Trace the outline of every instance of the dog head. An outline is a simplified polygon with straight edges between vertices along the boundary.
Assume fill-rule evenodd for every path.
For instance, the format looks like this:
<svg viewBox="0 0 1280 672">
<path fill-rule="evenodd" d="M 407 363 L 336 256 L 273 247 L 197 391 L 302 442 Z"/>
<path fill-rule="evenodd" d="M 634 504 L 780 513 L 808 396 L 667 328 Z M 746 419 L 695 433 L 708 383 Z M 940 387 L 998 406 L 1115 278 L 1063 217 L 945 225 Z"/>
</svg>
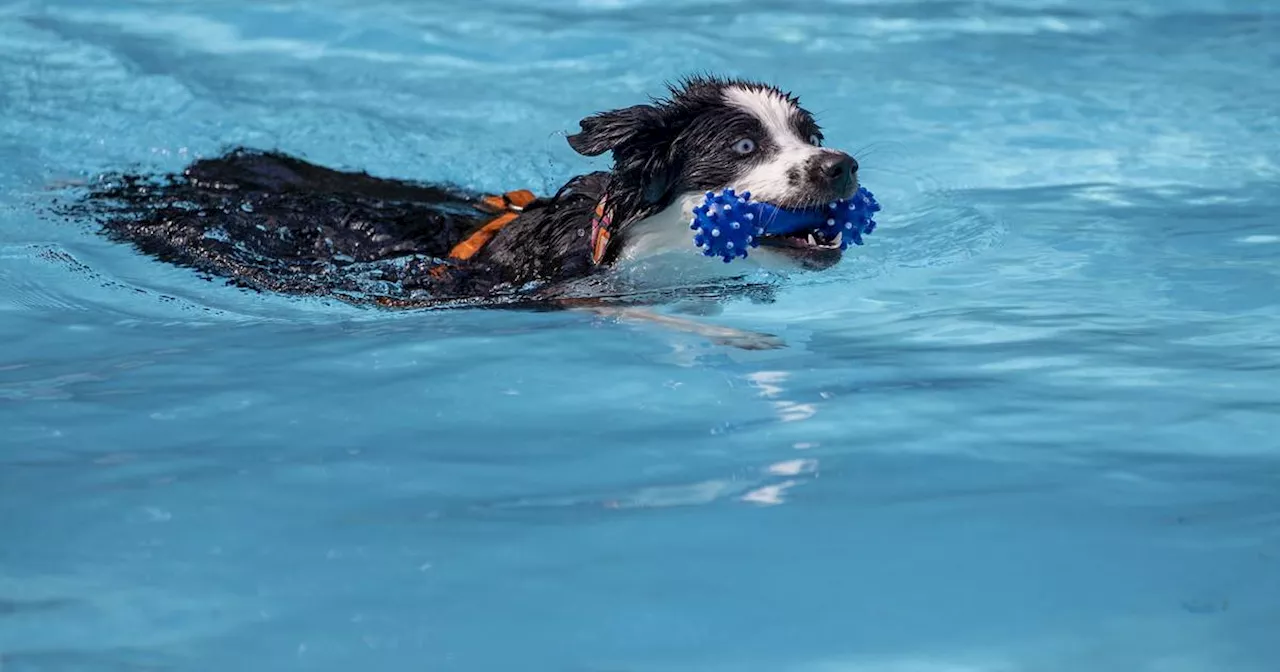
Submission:
<svg viewBox="0 0 1280 672">
<path fill-rule="evenodd" d="M 581 121 L 581 132 L 567 138 L 573 150 L 592 157 L 611 151 L 614 161 L 609 191 L 627 257 L 677 250 L 694 252 L 688 227 L 694 209 L 708 192 L 729 188 L 751 192 L 753 198 L 787 208 L 813 208 L 851 195 L 858 189 L 858 162 L 847 153 L 823 147 L 823 133 L 811 114 L 793 96 L 767 84 L 697 76 L 671 88 L 671 96 L 647 104 L 596 114 Z M 763 236 L 759 242 L 767 261 L 813 269 L 828 268 L 841 258 L 838 242 L 818 230 L 785 236 Z"/>
</svg>

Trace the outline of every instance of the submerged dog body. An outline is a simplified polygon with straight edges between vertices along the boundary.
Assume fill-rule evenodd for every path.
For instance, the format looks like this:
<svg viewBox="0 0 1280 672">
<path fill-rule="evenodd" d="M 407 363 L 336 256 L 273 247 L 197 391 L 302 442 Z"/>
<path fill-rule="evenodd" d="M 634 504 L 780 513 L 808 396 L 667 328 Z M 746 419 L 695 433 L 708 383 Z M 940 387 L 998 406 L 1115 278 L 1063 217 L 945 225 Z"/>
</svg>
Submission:
<svg viewBox="0 0 1280 672">
<path fill-rule="evenodd" d="M 568 143 L 578 153 L 592 157 L 612 151 L 612 169 L 574 177 L 554 195 L 498 202 L 464 190 L 332 170 L 281 154 L 243 150 L 195 162 L 181 174 L 157 181 L 139 176 L 119 176 L 95 186 L 89 194 L 109 235 L 130 242 L 147 254 L 258 290 L 328 296 L 387 305 L 424 306 L 456 301 L 489 301 L 501 296 L 554 297 L 574 282 L 598 277 L 618 264 L 670 252 L 707 264 L 690 242 L 689 218 L 706 191 L 732 187 L 786 208 L 809 208 L 852 195 L 857 188 L 857 162 L 848 154 L 822 147 L 821 129 L 795 98 L 765 84 L 696 77 L 673 87 L 669 98 L 587 117 Z M 840 260 L 838 241 L 817 230 L 783 237 L 764 237 L 753 260 L 763 265 L 821 269 Z"/>
</svg>

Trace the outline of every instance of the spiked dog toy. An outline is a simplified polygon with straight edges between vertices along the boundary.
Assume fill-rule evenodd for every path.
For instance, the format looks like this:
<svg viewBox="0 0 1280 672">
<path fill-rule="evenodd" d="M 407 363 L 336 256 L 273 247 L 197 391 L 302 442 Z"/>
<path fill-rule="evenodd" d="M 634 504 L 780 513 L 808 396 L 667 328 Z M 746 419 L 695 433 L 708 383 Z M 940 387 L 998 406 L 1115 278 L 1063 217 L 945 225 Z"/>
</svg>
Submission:
<svg viewBox="0 0 1280 672">
<path fill-rule="evenodd" d="M 809 233 L 829 244 L 839 236 L 839 249 L 843 250 L 852 244 L 863 245 L 862 236 L 871 233 L 876 225 L 872 215 L 881 209 L 871 192 L 861 187 L 851 198 L 834 201 L 823 207 L 807 209 L 787 209 L 759 201 L 752 201 L 749 191 L 738 194 L 731 188 L 718 193 L 707 192 L 704 203 L 695 208 L 690 229 L 696 232 L 693 237 L 695 245 L 707 256 L 719 256 L 727 263 L 738 257 L 747 258 L 749 248 L 758 247 L 761 236 L 789 236 Z"/>
</svg>

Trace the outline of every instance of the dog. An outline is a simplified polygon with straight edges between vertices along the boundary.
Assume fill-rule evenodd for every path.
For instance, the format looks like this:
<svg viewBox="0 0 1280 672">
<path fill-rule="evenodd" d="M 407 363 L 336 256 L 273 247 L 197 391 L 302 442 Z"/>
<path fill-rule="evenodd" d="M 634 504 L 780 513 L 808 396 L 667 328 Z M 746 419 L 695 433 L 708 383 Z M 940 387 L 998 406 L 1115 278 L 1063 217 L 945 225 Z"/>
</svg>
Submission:
<svg viewBox="0 0 1280 672">
<path fill-rule="evenodd" d="M 599 308 L 619 292 L 609 279 L 617 268 L 664 256 L 709 270 L 716 265 L 693 247 L 689 228 L 692 212 L 708 192 L 730 187 L 779 206 L 806 209 L 851 196 L 858 188 L 858 162 L 848 153 L 824 146 L 821 127 L 795 96 L 763 82 L 695 75 L 668 86 L 668 95 L 643 104 L 594 114 L 580 120 L 580 131 L 567 137 L 569 147 L 588 158 L 612 153 L 611 169 L 574 176 L 554 194 L 540 197 L 523 190 L 491 197 L 446 185 L 418 183 L 330 169 L 282 153 L 240 149 L 193 163 L 180 174 L 160 177 L 132 174 L 109 175 L 90 187 L 86 199 L 108 235 L 153 256 L 253 290 L 332 297 L 351 302 L 403 308 L 466 305 L 534 305 Z M 841 260 L 839 240 L 817 230 L 784 236 L 762 236 L 750 262 L 730 264 L 739 279 L 748 267 L 822 270 Z"/>
</svg>

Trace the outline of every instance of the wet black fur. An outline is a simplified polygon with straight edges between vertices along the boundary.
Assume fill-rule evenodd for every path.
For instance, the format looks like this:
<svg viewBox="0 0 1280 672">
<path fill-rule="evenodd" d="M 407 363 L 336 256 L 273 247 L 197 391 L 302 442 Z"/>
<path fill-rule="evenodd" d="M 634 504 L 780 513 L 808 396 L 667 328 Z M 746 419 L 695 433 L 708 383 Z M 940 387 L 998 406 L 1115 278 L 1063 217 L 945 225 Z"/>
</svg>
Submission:
<svg viewBox="0 0 1280 672">
<path fill-rule="evenodd" d="M 723 89 L 731 86 L 780 92 L 774 87 L 763 83 L 707 77 L 693 77 L 671 87 L 671 96 L 644 104 L 594 115 L 580 121 L 582 132 L 567 138 L 573 150 L 590 157 L 612 150 L 614 162 L 612 172 L 615 189 L 610 193 L 624 220 L 635 221 L 666 208 L 678 194 L 722 188 L 757 163 L 768 160 L 775 149 L 759 121 L 747 113 L 725 105 Z M 812 137 L 821 142 L 822 132 L 813 117 L 799 106 L 799 100 L 788 93 L 783 95 L 800 110 L 795 122 L 800 137 Z M 750 156 L 741 156 L 728 149 L 741 138 L 751 138 L 760 146 Z"/>
<path fill-rule="evenodd" d="M 334 171 L 284 154 L 238 149 L 216 158 L 197 160 L 180 174 L 155 177 L 130 174 L 107 176 L 91 186 L 78 211 L 100 220 L 105 233 L 163 261 L 185 266 L 253 290 L 334 297 L 353 302 L 406 307 L 441 305 L 445 303 L 565 298 L 564 287 L 593 277 L 613 263 L 627 243 L 632 224 L 667 207 L 681 193 L 719 187 L 768 153 L 766 146 L 752 158 L 721 151 L 743 134 L 764 138 L 757 120 L 724 105 L 722 90 L 727 85 L 767 86 L 698 76 L 673 87 L 669 98 L 583 118 L 580 132 L 567 138 L 574 151 L 590 156 L 613 152 L 612 170 L 574 177 L 557 193 L 536 201 L 469 261 L 445 262 L 450 249 L 494 216 L 478 207 L 482 195 L 451 187 L 380 178 L 361 173 Z M 601 266 L 590 260 L 590 220 L 597 203 L 606 195 L 615 215 L 614 236 Z M 798 121 L 802 131 L 820 137 L 817 125 L 805 112 Z M 607 283 L 587 284 L 601 295 L 613 290 Z"/>
</svg>

